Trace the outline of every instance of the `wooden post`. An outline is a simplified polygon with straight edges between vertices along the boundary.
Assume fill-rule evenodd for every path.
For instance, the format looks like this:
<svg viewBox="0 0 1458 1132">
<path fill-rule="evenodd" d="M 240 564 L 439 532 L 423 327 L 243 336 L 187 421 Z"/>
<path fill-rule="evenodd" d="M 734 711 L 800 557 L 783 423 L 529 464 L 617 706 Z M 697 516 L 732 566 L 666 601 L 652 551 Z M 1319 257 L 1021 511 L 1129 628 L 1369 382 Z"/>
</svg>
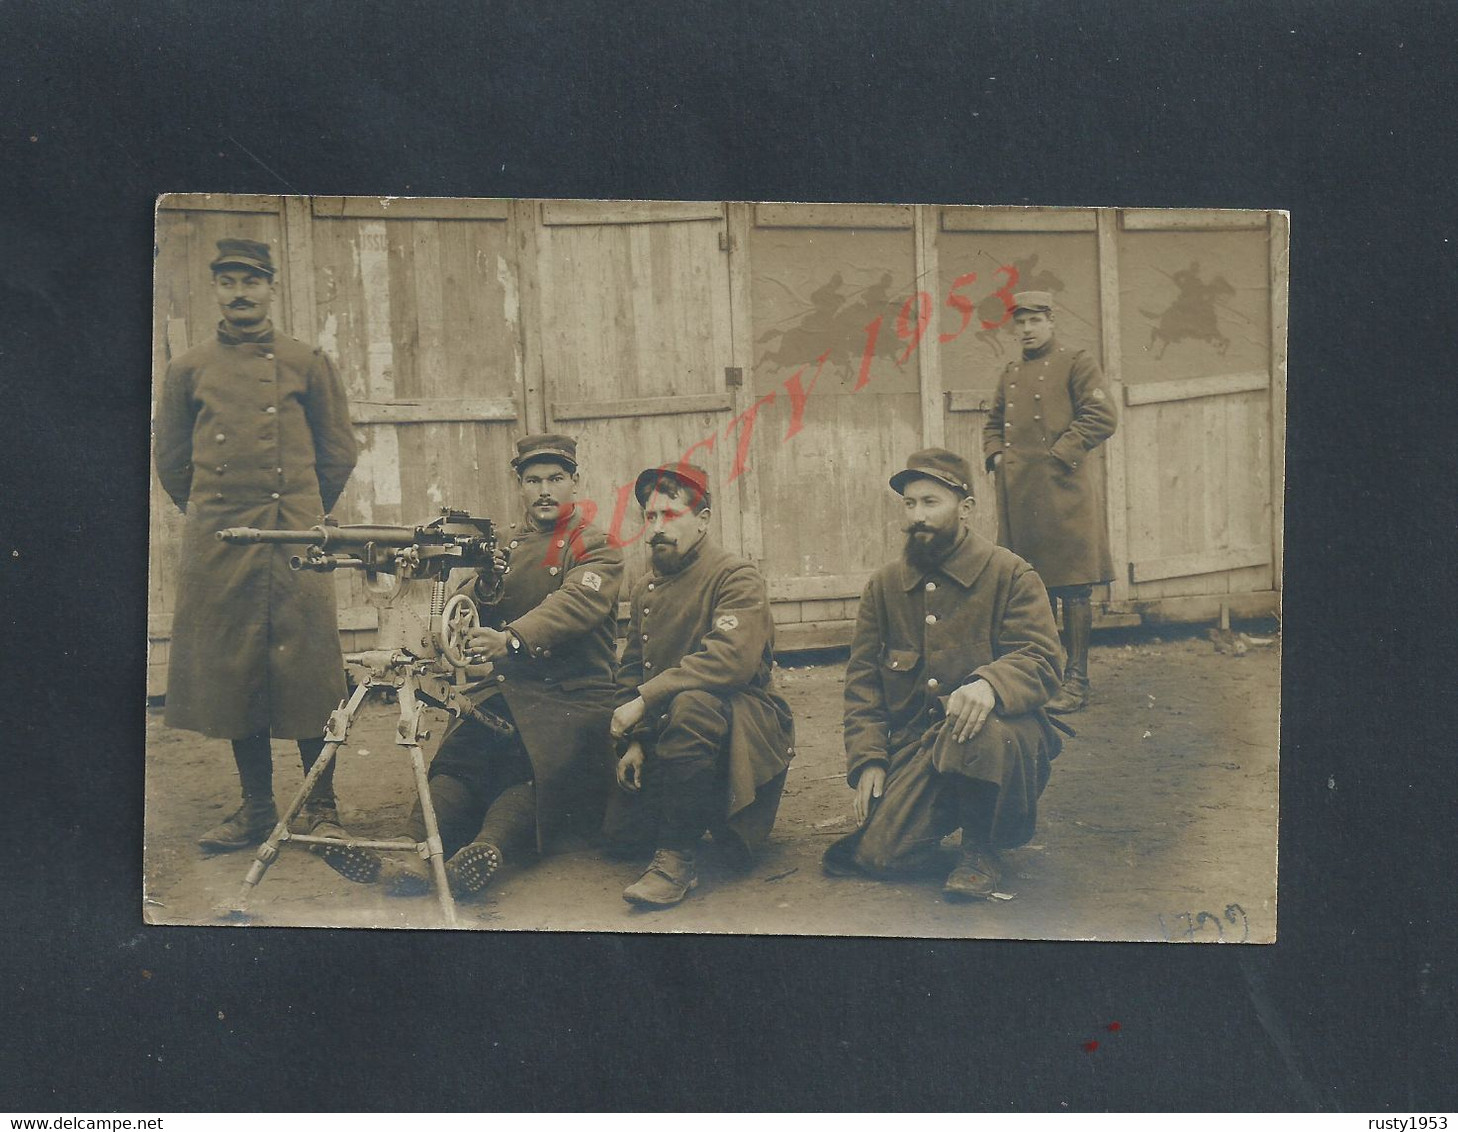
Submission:
<svg viewBox="0 0 1458 1132">
<path fill-rule="evenodd" d="M 937 206 L 919 205 L 913 208 L 913 227 L 915 250 L 915 273 L 914 292 L 926 291 L 933 296 L 933 313 L 917 348 L 923 447 L 941 447 L 945 445 L 945 412 L 939 336 L 939 311 L 935 304 L 940 291 L 937 240 L 940 210 Z M 974 452 L 972 459 L 979 463 L 979 457 Z"/>
<path fill-rule="evenodd" d="M 521 355 L 521 373 L 518 387 L 521 403 L 520 418 L 527 433 L 540 433 L 548 430 L 546 387 L 542 343 L 542 318 L 539 264 L 540 202 L 533 200 L 512 201 L 509 222 L 509 235 L 514 253 L 520 303 L 519 308 L 518 343 Z"/>
<path fill-rule="evenodd" d="M 1286 402 L 1289 256 L 1289 218 L 1285 213 L 1274 212 L 1269 215 L 1270 293 L 1270 375 L 1272 586 L 1279 593 L 1282 588 L 1283 572 Z"/>
<path fill-rule="evenodd" d="M 314 345 L 318 334 L 313 247 L 313 215 L 311 197 L 287 196 L 281 199 L 281 219 L 285 256 L 285 286 L 288 293 L 289 333 L 310 345 Z"/>
<path fill-rule="evenodd" d="M 748 411 L 756 401 L 753 371 L 754 359 L 749 244 L 753 204 L 729 203 L 725 205 L 728 251 L 730 322 L 733 363 L 742 373 L 741 385 L 731 391 L 734 395 L 733 413 L 736 417 Z M 765 559 L 759 476 L 761 472 L 753 456 L 754 444 L 752 440 L 746 468 L 735 484 L 740 487 L 740 498 L 742 555 L 762 567 Z M 736 431 L 721 438 L 730 453 L 737 449 L 740 432 Z"/>
<path fill-rule="evenodd" d="M 1116 209 L 1102 208 L 1097 211 L 1097 242 L 1099 275 L 1101 360 L 1110 396 L 1121 411 L 1120 427 L 1104 445 L 1106 474 L 1106 509 L 1114 574 L 1110 589 L 1111 602 L 1118 603 L 1129 599 L 1128 504 L 1125 453 L 1125 441 L 1128 435 L 1127 409 L 1124 405 L 1120 332 L 1120 305 L 1117 252 L 1118 218 Z"/>
</svg>

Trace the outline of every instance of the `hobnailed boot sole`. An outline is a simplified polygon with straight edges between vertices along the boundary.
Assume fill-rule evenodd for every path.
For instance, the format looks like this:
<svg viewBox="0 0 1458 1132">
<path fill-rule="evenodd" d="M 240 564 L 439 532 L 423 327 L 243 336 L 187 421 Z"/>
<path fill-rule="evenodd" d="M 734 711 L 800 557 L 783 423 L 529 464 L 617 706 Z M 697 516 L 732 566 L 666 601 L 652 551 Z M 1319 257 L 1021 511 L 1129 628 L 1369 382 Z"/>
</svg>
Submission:
<svg viewBox="0 0 1458 1132">
<path fill-rule="evenodd" d="M 310 849 L 318 854 L 335 872 L 354 883 L 373 884 L 381 872 L 382 861 L 379 855 L 372 850 L 357 846 L 343 845 L 309 845 Z M 342 827 L 322 821 L 313 828 L 311 836 L 336 837 L 343 840 L 349 836 Z"/>
<path fill-rule="evenodd" d="M 486 843 L 474 843 L 461 849 L 451 858 L 446 867 L 447 880 L 453 895 L 460 896 L 474 895 L 484 889 L 501 864 L 501 855 L 496 847 Z"/>
</svg>

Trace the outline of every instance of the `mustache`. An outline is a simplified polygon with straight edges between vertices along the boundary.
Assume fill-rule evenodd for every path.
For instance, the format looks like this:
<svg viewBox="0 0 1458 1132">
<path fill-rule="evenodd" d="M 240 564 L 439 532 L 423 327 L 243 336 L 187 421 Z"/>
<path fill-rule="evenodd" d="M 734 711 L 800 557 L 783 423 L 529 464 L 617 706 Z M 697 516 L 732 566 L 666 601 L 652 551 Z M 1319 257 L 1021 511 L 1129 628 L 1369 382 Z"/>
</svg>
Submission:
<svg viewBox="0 0 1458 1132">
<path fill-rule="evenodd" d="M 238 299 L 228 304 L 230 309 L 243 309 L 252 307 L 255 305 L 252 301 L 244 299 Z"/>
<path fill-rule="evenodd" d="M 649 541 L 649 546 L 671 546 L 676 545 L 676 541 L 664 536 L 652 536 Z"/>
<path fill-rule="evenodd" d="M 908 534 L 919 533 L 931 533 L 933 529 L 929 526 L 921 523 L 911 523 L 904 528 L 904 532 Z"/>
</svg>

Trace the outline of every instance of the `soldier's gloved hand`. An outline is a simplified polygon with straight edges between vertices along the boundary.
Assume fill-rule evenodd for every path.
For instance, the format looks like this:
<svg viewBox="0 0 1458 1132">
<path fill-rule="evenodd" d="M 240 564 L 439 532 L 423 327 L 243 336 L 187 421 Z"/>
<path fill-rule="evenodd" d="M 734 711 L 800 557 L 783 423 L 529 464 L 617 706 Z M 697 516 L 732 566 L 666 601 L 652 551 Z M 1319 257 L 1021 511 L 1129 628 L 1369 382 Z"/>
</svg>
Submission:
<svg viewBox="0 0 1458 1132">
<path fill-rule="evenodd" d="M 510 638 L 506 632 L 487 627 L 478 627 L 468 630 L 466 642 L 467 650 L 472 658 L 487 661 L 493 661 L 508 654 Z"/>
<path fill-rule="evenodd" d="M 613 739 L 622 739 L 641 722 L 646 712 L 646 702 L 639 696 L 615 709 L 611 719 L 610 732 Z"/>
<path fill-rule="evenodd" d="M 645 753 L 640 743 L 633 742 L 617 762 L 616 775 L 618 786 L 625 791 L 635 793 L 641 789 L 642 781 L 642 772 L 645 760 Z"/>
<path fill-rule="evenodd" d="M 958 688 L 947 699 L 947 720 L 956 741 L 960 743 L 975 736 L 981 729 L 996 705 L 996 696 L 990 684 L 979 678 Z"/>
<path fill-rule="evenodd" d="M 874 764 L 864 769 L 857 780 L 855 803 L 855 817 L 858 826 L 864 825 L 869 816 L 875 800 L 879 799 L 883 794 L 886 776 L 886 769 L 883 765 Z"/>
</svg>

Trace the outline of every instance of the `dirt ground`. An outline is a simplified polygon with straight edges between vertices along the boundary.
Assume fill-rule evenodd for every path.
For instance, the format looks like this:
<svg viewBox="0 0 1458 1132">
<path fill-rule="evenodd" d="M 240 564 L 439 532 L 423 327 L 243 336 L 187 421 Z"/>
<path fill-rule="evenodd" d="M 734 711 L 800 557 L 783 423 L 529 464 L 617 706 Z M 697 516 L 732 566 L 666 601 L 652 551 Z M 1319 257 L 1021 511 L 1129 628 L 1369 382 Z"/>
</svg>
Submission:
<svg viewBox="0 0 1458 1132">
<path fill-rule="evenodd" d="M 894 883 L 824 876 L 818 863 L 827 844 L 853 827 L 840 733 L 844 653 L 790 657 L 777 673 L 778 686 L 795 710 L 799 743 L 772 838 L 749 873 L 733 873 L 705 847 L 699 887 L 682 906 L 657 912 L 633 909 L 620 896 L 642 864 L 607 859 L 587 845 L 524 868 L 504 869 L 481 896 L 458 905 L 459 926 L 472 929 L 697 932 L 1253 942 L 1272 941 L 1276 932 L 1277 767 L 1280 666 L 1278 645 L 1255 644 L 1242 655 L 1218 649 L 1203 628 L 1101 636 L 1091 653 L 1094 702 L 1070 720 L 1079 735 L 1068 740 L 1041 801 L 1037 831 L 1029 845 L 1005 854 L 1004 900 L 968 904 L 942 898 L 939 876 Z M 221 924 L 253 857 L 251 852 L 205 856 L 194 839 L 236 805 L 236 780 L 227 743 L 167 729 L 157 709 L 149 712 L 144 912 L 149 923 Z M 247 924 L 435 929 L 442 924 L 434 896 L 396 900 L 340 877 L 298 846 L 286 847 L 251 897 Z M 393 837 L 415 797 L 407 757 L 392 741 L 397 708 L 378 702 L 367 704 L 344 749 L 337 777 L 343 820 L 355 835 Z M 281 807 L 302 780 L 296 747 L 275 741 L 276 788 Z M 428 757 L 444 729 L 433 721 Z M 1272 626 L 1255 624 L 1247 632 L 1270 637 Z"/>
</svg>

